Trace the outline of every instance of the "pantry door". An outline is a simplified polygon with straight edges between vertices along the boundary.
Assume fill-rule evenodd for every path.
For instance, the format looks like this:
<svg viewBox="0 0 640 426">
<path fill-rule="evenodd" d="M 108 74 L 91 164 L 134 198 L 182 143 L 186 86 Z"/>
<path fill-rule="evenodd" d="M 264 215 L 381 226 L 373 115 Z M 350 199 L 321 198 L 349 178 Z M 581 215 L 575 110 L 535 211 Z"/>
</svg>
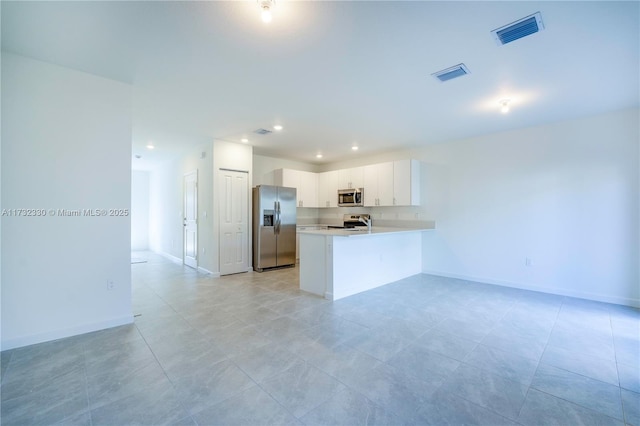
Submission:
<svg viewBox="0 0 640 426">
<path fill-rule="evenodd" d="M 228 275 L 248 271 L 248 245 L 249 234 L 248 211 L 248 172 L 226 170 L 222 169 L 219 171 L 220 181 L 220 270 L 221 275 Z"/>
</svg>

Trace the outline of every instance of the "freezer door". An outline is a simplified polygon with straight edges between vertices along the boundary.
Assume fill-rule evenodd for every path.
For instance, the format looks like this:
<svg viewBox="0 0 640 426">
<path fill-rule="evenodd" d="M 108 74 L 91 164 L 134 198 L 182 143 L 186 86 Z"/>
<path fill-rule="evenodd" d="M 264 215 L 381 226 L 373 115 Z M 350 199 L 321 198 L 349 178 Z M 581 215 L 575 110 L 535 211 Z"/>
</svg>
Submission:
<svg viewBox="0 0 640 426">
<path fill-rule="evenodd" d="M 278 187 L 278 200 L 279 204 L 278 219 L 278 225 L 279 232 L 277 236 L 278 240 L 277 245 L 277 266 L 294 265 L 296 258 L 296 188 Z"/>
</svg>

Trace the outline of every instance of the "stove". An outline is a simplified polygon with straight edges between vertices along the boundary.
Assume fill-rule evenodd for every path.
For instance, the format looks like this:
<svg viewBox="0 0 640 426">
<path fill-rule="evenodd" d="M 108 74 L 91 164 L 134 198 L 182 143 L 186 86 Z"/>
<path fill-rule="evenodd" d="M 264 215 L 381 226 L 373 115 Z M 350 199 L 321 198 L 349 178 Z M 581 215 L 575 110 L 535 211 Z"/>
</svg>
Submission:
<svg viewBox="0 0 640 426">
<path fill-rule="evenodd" d="M 360 227 L 362 226 L 364 227 L 368 226 L 359 219 L 361 218 L 367 220 L 371 220 L 370 214 L 344 214 L 343 217 L 343 225 L 341 226 L 337 225 L 333 226 L 328 226 L 328 228 L 339 229 Z"/>
</svg>

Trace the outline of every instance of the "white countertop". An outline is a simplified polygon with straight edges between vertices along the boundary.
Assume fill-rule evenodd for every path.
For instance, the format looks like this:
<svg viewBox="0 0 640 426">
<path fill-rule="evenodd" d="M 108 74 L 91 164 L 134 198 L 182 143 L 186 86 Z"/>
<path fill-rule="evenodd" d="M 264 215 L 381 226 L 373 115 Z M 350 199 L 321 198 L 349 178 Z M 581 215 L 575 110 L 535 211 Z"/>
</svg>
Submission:
<svg viewBox="0 0 640 426">
<path fill-rule="evenodd" d="M 385 227 L 373 226 L 370 232 L 364 227 L 344 229 L 311 230 L 298 231 L 299 234 L 308 234 L 329 236 L 352 237 L 364 237 L 372 235 L 413 232 L 421 232 L 435 229 L 433 228 L 411 228 L 389 227 Z"/>
</svg>

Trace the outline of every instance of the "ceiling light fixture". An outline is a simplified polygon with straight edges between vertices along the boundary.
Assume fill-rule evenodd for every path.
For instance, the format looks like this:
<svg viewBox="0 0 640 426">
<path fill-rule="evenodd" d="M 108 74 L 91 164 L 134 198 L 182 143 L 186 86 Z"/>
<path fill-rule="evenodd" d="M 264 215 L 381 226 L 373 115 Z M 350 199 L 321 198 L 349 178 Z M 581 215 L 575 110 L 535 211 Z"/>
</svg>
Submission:
<svg viewBox="0 0 640 426">
<path fill-rule="evenodd" d="M 323 157 L 323 155 L 321 154 L 317 154 L 316 157 L 317 158 L 319 159 Z"/>
<path fill-rule="evenodd" d="M 146 146 L 147 149 L 152 150 L 156 147 L 151 143 L 148 143 Z"/>
<path fill-rule="evenodd" d="M 250 142 L 249 141 L 247 138 L 243 138 L 242 140 L 241 138 L 241 142 L 246 143 Z"/>
<path fill-rule="evenodd" d="M 272 18 L 271 10 L 275 5 L 275 0 L 257 0 L 260 7 L 262 11 L 261 17 L 263 22 L 267 23 L 271 22 Z"/>
<path fill-rule="evenodd" d="M 356 151 L 360 148 L 357 146 L 352 146 L 352 148 L 350 148 L 354 151 Z"/>
<path fill-rule="evenodd" d="M 508 113 L 510 109 L 509 105 L 510 101 L 510 99 L 503 99 L 499 101 L 501 107 L 500 111 L 504 114 Z"/>
<path fill-rule="evenodd" d="M 273 128 L 278 131 L 282 130 L 283 128 L 283 126 L 279 125 L 274 125 Z"/>
</svg>

